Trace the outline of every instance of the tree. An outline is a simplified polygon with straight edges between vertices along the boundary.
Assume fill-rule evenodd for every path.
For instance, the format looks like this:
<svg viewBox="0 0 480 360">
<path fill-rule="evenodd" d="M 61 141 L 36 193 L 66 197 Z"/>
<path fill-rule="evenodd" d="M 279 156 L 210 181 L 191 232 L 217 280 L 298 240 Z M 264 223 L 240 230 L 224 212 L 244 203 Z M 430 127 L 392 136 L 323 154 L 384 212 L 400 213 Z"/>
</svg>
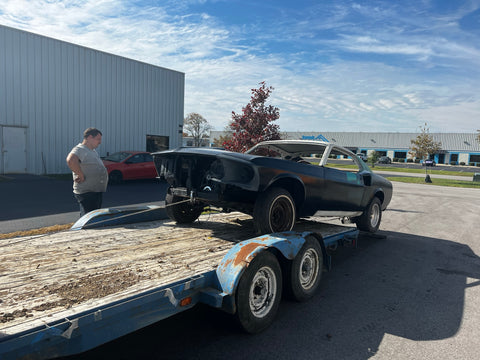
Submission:
<svg viewBox="0 0 480 360">
<path fill-rule="evenodd" d="M 279 109 L 271 105 L 264 105 L 273 90 L 273 87 L 267 87 L 265 82 L 261 82 L 259 89 L 252 89 L 252 95 L 249 104 L 242 108 L 242 114 L 237 114 L 232 110 L 232 120 L 228 127 L 232 133 L 231 139 L 227 141 L 222 145 L 228 150 L 238 152 L 244 152 L 259 142 L 269 140 L 276 140 L 281 138 L 279 132 L 279 126 L 271 123 L 279 119 Z"/>
<path fill-rule="evenodd" d="M 416 158 L 422 159 L 424 160 L 428 159 L 430 155 L 434 155 L 436 153 L 440 150 L 442 145 L 441 142 L 435 142 L 432 135 L 429 134 L 429 129 L 427 126 L 426 122 L 423 127 L 420 127 L 421 132 L 416 138 L 411 140 L 411 145 L 409 153 Z M 425 165 L 425 171 L 426 175 L 425 182 L 432 182 L 428 174 L 427 176 L 427 168 Z"/>
<path fill-rule="evenodd" d="M 375 150 L 375 151 L 372 152 L 368 158 L 368 159 L 371 163 L 372 168 L 375 167 L 375 163 L 377 162 L 380 157 L 380 153 Z"/>
<path fill-rule="evenodd" d="M 202 143 L 202 139 L 205 139 L 209 137 L 209 133 L 212 128 L 208 121 L 204 117 L 197 113 L 189 113 L 186 118 L 185 116 L 183 129 L 187 135 L 193 138 L 194 144 L 195 147 L 199 147 Z"/>
<path fill-rule="evenodd" d="M 225 132 L 225 134 L 221 135 L 217 138 L 213 139 L 212 145 L 215 147 L 223 147 L 226 142 L 231 141 L 232 137 L 230 131 L 227 129 Z"/>
</svg>

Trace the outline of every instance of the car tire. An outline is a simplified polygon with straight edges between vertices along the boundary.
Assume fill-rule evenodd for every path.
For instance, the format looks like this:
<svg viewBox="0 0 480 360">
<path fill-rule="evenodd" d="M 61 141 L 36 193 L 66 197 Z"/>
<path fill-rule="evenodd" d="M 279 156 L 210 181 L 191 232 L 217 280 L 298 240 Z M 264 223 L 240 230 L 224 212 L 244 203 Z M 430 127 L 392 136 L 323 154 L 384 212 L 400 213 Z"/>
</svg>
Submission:
<svg viewBox="0 0 480 360">
<path fill-rule="evenodd" d="M 375 233 L 379 228 L 382 216 L 382 212 L 380 199 L 378 197 L 374 197 L 362 215 L 356 218 L 355 217 L 355 222 L 359 230 L 372 233 Z"/>
<path fill-rule="evenodd" d="M 250 263 L 241 277 L 235 295 L 237 311 L 236 316 L 241 327 L 248 333 L 252 334 L 261 332 L 269 326 L 273 321 L 279 308 L 282 291 L 282 277 L 281 268 L 277 259 L 273 254 L 267 251 L 263 251 L 256 256 Z"/>
<path fill-rule="evenodd" d="M 285 231 L 289 231 L 294 227 L 296 216 L 296 211 L 295 204 L 292 197 L 288 191 L 282 188 L 277 187 L 273 187 L 260 194 L 256 201 L 254 206 L 253 219 L 256 231 L 260 234 L 272 233 Z"/>
<path fill-rule="evenodd" d="M 116 170 L 114 171 L 112 171 L 109 175 L 109 184 L 118 184 L 122 183 L 123 179 L 123 176 L 121 172 Z"/>
<path fill-rule="evenodd" d="M 199 204 L 197 205 L 192 205 L 190 201 L 177 204 L 175 204 L 186 199 L 179 197 L 172 194 L 171 188 L 169 188 L 165 197 L 166 213 L 169 218 L 180 224 L 192 223 L 199 217 L 203 210 L 205 206 Z"/>
<path fill-rule="evenodd" d="M 323 254 L 322 249 L 317 239 L 312 236 L 307 236 L 306 241 L 294 259 L 287 266 L 285 286 L 287 291 L 286 292 L 290 299 L 300 302 L 310 299 L 316 291 L 320 283 L 323 267 Z"/>
</svg>

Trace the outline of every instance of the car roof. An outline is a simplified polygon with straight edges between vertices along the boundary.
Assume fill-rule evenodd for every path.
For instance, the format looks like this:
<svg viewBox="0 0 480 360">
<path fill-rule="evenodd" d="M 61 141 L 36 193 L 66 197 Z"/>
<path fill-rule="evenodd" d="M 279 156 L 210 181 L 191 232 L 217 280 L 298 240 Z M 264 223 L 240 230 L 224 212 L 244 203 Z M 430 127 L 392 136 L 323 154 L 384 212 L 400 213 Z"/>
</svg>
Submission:
<svg viewBox="0 0 480 360">
<path fill-rule="evenodd" d="M 123 150 L 121 151 L 117 151 L 114 153 L 125 153 L 136 154 L 143 153 L 147 153 L 149 152 L 143 151 L 138 151 L 132 150 L 134 151 L 128 150 Z M 112 154 L 114 154 L 113 152 Z"/>
</svg>

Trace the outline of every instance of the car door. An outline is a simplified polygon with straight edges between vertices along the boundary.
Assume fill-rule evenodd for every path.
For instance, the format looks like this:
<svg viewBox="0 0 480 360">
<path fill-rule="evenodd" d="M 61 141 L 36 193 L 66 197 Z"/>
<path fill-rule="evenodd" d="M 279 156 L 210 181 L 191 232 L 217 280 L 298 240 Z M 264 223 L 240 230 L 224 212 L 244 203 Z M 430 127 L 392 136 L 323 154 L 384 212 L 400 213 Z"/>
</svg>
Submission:
<svg viewBox="0 0 480 360">
<path fill-rule="evenodd" d="M 357 159 L 341 149 L 333 148 L 329 160 L 325 166 L 323 199 L 325 203 L 326 210 L 353 211 L 360 210 L 365 190 L 365 181 L 360 166 L 357 162 Z"/>
<path fill-rule="evenodd" d="M 124 179 L 136 179 L 143 178 L 144 176 L 144 168 L 143 164 L 144 162 L 143 158 L 143 154 L 135 154 L 126 160 L 125 162 Z"/>
</svg>

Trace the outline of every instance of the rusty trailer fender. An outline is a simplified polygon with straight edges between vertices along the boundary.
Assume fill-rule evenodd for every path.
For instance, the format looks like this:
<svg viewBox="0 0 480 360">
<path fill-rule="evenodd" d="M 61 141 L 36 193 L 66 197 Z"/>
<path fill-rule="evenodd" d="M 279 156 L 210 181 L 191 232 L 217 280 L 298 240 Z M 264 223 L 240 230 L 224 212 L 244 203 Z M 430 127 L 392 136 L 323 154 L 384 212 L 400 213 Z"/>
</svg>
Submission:
<svg viewBox="0 0 480 360">
<path fill-rule="evenodd" d="M 233 295 L 240 279 L 243 273 L 253 259 L 259 253 L 270 248 L 276 248 L 287 260 L 293 260 L 305 242 L 306 236 L 310 235 L 319 236 L 310 232 L 298 232 L 290 231 L 265 235 L 237 243 L 236 245 L 232 247 L 222 260 L 216 270 L 217 277 L 219 282 L 219 286 L 224 295 Z"/>
</svg>

